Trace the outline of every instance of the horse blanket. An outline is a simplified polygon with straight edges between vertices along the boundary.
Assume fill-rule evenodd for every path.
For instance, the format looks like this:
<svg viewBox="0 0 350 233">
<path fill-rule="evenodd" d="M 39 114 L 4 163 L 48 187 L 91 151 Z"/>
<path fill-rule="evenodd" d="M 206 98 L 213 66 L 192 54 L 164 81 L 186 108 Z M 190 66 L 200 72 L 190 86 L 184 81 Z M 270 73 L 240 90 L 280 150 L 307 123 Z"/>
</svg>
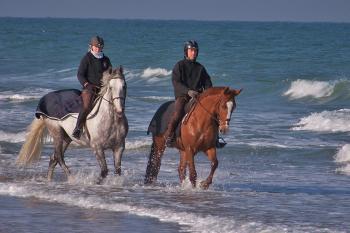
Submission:
<svg viewBox="0 0 350 233">
<path fill-rule="evenodd" d="M 36 110 L 35 115 L 38 119 L 42 115 L 49 118 L 58 120 L 63 119 L 72 113 L 79 113 L 82 106 L 82 100 L 80 96 L 81 91 L 76 89 L 65 89 L 51 92 L 45 95 L 40 99 Z"/>
</svg>

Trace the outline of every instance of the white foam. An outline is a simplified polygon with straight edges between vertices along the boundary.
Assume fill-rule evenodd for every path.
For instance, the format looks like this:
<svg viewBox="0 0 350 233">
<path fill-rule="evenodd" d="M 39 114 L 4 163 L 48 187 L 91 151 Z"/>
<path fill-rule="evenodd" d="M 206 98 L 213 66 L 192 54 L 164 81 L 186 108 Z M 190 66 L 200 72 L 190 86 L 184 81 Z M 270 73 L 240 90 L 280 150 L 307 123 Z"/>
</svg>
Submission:
<svg viewBox="0 0 350 233">
<path fill-rule="evenodd" d="M 339 163 L 348 162 L 350 162 L 350 144 L 345 144 L 347 145 L 342 146 L 342 148 L 338 150 L 335 156 L 335 161 Z"/>
<path fill-rule="evenodd" d="M 350 109 L 339 109 L 341 110 L 329 111 L 324 111 L 320 113 L 313 113 L 309 116 L 301 118 L 298 123 L 296 123 L 292 130 L 305 130 L 321 132 L 350 132 Z"/>
<path fill-rule="evenodd" d="M 347 145 L 342 146 L 342 148 L 338 150 L 335 156 L 334 157 L 335 162 L 338 163 L 339 163 L 340 167 L 337 168 L 336 171 L 347 175 L 350 175 L 350 144 L 345 144 Z"/>
<path fill-rule="evenodd" d="M 163 68 L 153 68 L 149 67 L 145 69 L 141 75 L 142 78 L 160 77 L 165 77 L 171 75 L 172 71 L 169 71 Z"/>
<path fill-rule="evenodd" d="M 123 212 L 136 215 L 156 218 L 164 222 L 171 222 L 178 223 L 183 231 L 204 232 L 222 233 L 227 232 L 286 232 L 286 228 L 281 226 L 268 226 L 258 222 L 246 222 L 240 223 L 231 218 L 213 216 L 209 214 L 207 215 L 200 215 L 189 212 L 177 211 L 161 208 L 152 208 L 141 205 L 127 204 L 122 197 L 113 197 L 112 199 L 93 195 L 81 195 L 81 193 L 76 193 L 75 191 L 60 193 L 54 190 L 41 190 L 35 189 L 35 185 L 29 183 L 27 188 L 18 184 L 4 183 L 0 183 L 0 195 L 7 195 L 24 198 L 35 197 L 50 202 L 56 202 L 87 209 L 99 209 L 117 212 Z"/>
<path fill-rule="evenodd" d="M 290 88 L 282 95 L 287 96 L 288 96 L 292 99 L 298 99 L 307 97 L 318 98 L 328 97 L 328 96 L 332 95 L 333 91 L 334 91 L 335 83 L 333 83 L 325 81 L 319 81 L 303 80 L 299 79 L 297 80 L 292 82 Z"/>
<path fill-rule="evenodd" d="M 49 92 L 54 91 L 50 89 L 39 88 L 35 88 L 37 89 L 25 89 L 18 92 L 8 91 L 0 92 L 0 100 L 20 101 L 24 101 L 34 99 L 38 99 Z"/>
<path fill-rule="evenodd" d="M 126 140 L 126 143 L 125 148 L 128 149 L 135 149 L 143 147 L 150 146 L 152 143 L 152 139 L 149 137 L 145 138 L 144 138 L 137 140 L 129 141 L 131 140 Z"/>
<path fill-rule="evenodd" d="M 174 100 L 174 97 L 164 96 L 146 96 L 144 97 L 140 97 L 143 99 L 147 99 L 156 100 L 165 101 Z"/>
<path fill-rule="evenodd" d="M 13 143 L 24 142 L 25 138 L 26 132 L 12 133 L 7 132 L 0 130 L 0 141 L 10 142 Z"/>
</svg>

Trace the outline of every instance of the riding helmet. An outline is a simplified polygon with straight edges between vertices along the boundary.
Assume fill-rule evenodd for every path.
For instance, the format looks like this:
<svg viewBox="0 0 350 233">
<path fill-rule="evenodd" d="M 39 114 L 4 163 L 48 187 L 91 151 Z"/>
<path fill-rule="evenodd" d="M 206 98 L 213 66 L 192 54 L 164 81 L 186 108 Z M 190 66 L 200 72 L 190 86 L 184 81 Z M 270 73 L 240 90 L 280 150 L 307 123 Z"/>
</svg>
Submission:
<svg viewBox="0 0 350 233">
<path fill-rule="evenodd" d="M 104 41 L 102 37 L 98 36 L 95 36 L 91 38 L 90 43 L 91 46 L 95 46 L 101 48 L 105 47 L 104 46 Z"/>
<path fill-rule="evenodd" d="M 187 57 L 187 50 L 191 48 L 195 48 L 197 51 L 197 57 L 198 55 L 199 50 L 198 43 L 194 40 L 188 40 L 190 41 L 186 41 L 184 44 L 184 56 Z"/>
</svg>

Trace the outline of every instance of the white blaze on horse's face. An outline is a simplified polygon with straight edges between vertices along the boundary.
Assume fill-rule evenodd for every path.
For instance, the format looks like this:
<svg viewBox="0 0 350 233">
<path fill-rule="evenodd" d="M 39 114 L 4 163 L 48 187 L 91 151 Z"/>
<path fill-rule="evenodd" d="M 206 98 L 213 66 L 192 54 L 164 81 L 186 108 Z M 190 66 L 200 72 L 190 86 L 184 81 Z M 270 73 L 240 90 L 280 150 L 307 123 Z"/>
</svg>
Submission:
<svg viewBox="0 0 350 233">
<path fill-rule="evenodd" d="M 121 78 L 115 78 L 110 80 L 111 88 L 112 101 L 115 108 L 115 110 L 118 116 L 122 116 L 122 115 L 124 112 L 125 107 L 126 87 L 125 80 Z"/>
<path fill-rule="evenodd" d="M 225 119 L 221 119 L 219 123 L 219 129 L 220 133 L 225 133 L 227 132 L 229 128 L 229 124 L 233 110 L 235 106 L 233 100 L 228 100 L 230 101 L 227 101 L 225 105 L 226 105 L 226 111 L 227 111 L 225 116 L 221 116 L 224 117 L 225 117 Z"/>
</svg>

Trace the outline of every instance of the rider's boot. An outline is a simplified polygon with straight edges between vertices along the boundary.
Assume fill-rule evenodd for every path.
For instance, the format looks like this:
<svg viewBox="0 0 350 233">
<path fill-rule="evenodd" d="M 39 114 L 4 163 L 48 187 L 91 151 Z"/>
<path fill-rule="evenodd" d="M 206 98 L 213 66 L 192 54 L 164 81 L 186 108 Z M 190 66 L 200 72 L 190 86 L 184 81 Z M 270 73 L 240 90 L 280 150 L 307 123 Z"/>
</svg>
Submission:
<svg viewBox="0 0 350 233">
<path fill-rule="evenodd" d="M 226 142 L 222 137 L 218 136 L 216 142 L 216 148 L 223 148 L 227 143 Z"/>
</svg>

